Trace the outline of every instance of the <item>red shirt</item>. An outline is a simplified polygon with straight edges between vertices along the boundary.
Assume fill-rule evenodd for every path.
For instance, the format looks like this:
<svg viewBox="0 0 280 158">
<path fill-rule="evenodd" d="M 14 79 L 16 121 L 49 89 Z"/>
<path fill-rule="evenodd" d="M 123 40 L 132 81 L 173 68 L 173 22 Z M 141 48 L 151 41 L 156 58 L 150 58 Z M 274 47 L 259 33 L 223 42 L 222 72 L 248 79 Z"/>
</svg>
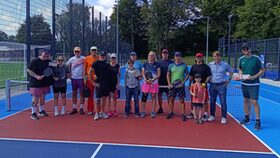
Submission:
<svg viewBox="0 0 280 158">
<path fill-rule="evenodd" d="M 192 85 L 191 86 L 190 91 L 196 95 L 194 96 L 192 96 L 192 102 L 195 103 L 204 103 L 205 99 L 206 91 L 205 87 L 204 87 L 200 84 L 196 83 Z"/>
</svg>

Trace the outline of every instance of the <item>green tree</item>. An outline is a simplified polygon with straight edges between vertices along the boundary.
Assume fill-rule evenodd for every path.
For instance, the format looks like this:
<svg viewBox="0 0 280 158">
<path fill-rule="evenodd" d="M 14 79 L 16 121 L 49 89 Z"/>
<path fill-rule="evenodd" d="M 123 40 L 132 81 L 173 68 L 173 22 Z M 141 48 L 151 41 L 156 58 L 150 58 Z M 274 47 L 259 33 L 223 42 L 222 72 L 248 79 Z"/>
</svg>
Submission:
<svg viewBox="0 0 280 158">
<path fill-rule="evenodd" d="M 30 18 L 31 38 L 31 44 L 36 45 L 43 45 L 50 44 L 51 42 L 51 32 L 50 25 L 46 22 L 44 17 L 42 16 L 44 15 L 35 15 Z M 18 42 L 20 42 L 24 43 L 26 40 L 26 20 L 20 27 L 17 32 L 16 38 Z"/>
<path fill-rule="evenodd" d="M 8 36 L 5 32 L 1 31 L 0 32 L 0 40 L 5 41 L 8 39 Z"/>
<path fill-rule="evenodd" d="M 245 5 L 241 6 L 237 9 L 238 16 L 240 20 L 237 26 L 235 34 L 234 33 L 235 37 L 240 38 L 257 39 L 268 38 L 279 37 L 279 0 L 265 0 L 267 1 L 259 0 L 245 0 Z"/>
</svg>

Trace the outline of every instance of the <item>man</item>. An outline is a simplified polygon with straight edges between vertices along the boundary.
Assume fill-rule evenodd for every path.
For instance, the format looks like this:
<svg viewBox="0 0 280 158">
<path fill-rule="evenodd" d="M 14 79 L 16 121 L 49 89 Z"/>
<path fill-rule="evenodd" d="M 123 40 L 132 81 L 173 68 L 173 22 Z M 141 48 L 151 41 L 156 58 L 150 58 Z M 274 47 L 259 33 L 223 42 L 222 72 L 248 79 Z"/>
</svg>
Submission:
<svg viewBox="0 0 280 158">
<path fill-rule="evenodd" d="M 144 118 L 146 114 L 146 103 L 148 96 L 149 93 L 151 93 L 151 98 L 152 106 L 151 117 L 154 118 L 156 117 L 155 109 L 156 105 L 156 96 L 159 90 L 158 79 L 161 73 L 160 70 L 159 64 L 155 61 L 156 57 L 156 53 L 152 51 L 150 51 L 148 55 L 148 60 L 143 66 L 142 71 L 142 75 L 144 79 L 144 81 L 142 85 L 142 110 L 141 117 Z M 147 75 L 147 74 L 151 74 L 152 75 Z"/>
<path fill-rule="evenodd" d="M 94 99 L 93 101 L 94 93 L 94 85 L 93 87 L 91 80 L 90 82 L 89 75 L 90 75 L 89 71 L 93 63 L 97 61 L 98 59 L 97 52 L 98 50 L 96 46 L 92 46 L 90 49 L 90 55 L 89 55 L 85 57 L 84 66 L 85 75 L 84 80 L 85 83 L 84 84 L 89 88 L 90 92 L 90 96 L 88 98 L 88 106 L 87 111 L 88 109 L 88 115 L 93 115 L 94 107 Z M 91 73 L 93 80 L 95 77 L 93 76 L 95 76 L 94 72 Z"/>
<path fill-rule="evenodd" d="M 77 113 L 77 96 L 79 90 L 80 98 L 80 109 L 79 111 L 80 115 L 84 115 L 85 114 L 83 110 L 84 100 L 83 94 L 82 91 L 84 87 L 84 58 L 81 54 L 81 50 L 80 47 L 75 47 L 73 51 L 74 55 L 74 56 L 69 59 L 67 63 L 69 67 L 71 74 L 72 91 L 72 98 L 73 108 L 71 112 L 68 114 L 72 115 Z"/>
<path fill-rule="evenodd" d="M 192 66 L 190 72 L 190 77 L 189 88 L 191 85 L 193 81 L 194 84 L 194 75 L 197 73 L 201 74 L 201 83 L 205 86 L 207 91 L 206 92 L 206 98 L 204 106 L 204 113 L 202 119 L 203 121 L 207 121 L 208 104 L 209 94 L 208 96 L 207 84 L 209 80 L 211 75 L 211 71 L 209 66 L 208 65 L 204 63 L 203 58 L 203 54 L 199 52 L 195 56 L 195 62 L 197 62 L 193 65 Z M 187 117 L 192 118 L 193 116 L 193 114 L 191 112 L 190 115 Z M 191 109 L 193 109 L 192 106 L 191 104 Z"/>
<path fill-rule="evenodd" d="M 219 98 L 221 103 L 221 107 L 222 113 L 221 122 L 222 124 L 226 124 L 227 110 L 226 93 L 227 95 L 227 86 L 229 83 L 232 77 L 233 71 L 229 64 L 223 61 L 222 61 L 220 52 L 216 51 L 213 53 L 213 57 L 214 61 L 210 62 L 209 65 L 211 72 L 212 75 L 210 79 L 210 85 L 209 89 L 210 95 L 210 116 L 207 121 L 214 121 L 215 119 L 216 103 L 217 95 L 219 95 Z M 226 72 L 229 72 L 229 77 L 227 76 Z"/>
<path fill-rule="evenodd" d="M 169 112 L 167 116 L 167 119 L 171 119 L 174 115 L 174 111 L 173 113 L 174 107 L 174 101 L 177 95 L 178 97 L 180 102 L 181 108 L 182 117 L 182 121 L 186 121 L 185 107 L 184 98 L 186 94 L 185 91 L 185 83 L 188 79 L 189 76 L 187 66 L 186 64 L 182 63 L 182 56 L 181 52 L 178 51 L 174 53 L 174 60 L 175 62 L 169 65 L 167 75 L 167 79 L 169 90 L 168 96 L 169 104 Z M 182 83 L 178 87 L 174 87 L 175 82 L 178 81 L 179 79 Z"/>
<path fill-rule="evenodd" d="M 239 123 L 242 124 L 248 124 L 250 121 L 249 116 L 250 102 L 253 103 L 256 116 L 255 130 L 260 130 L 261 128 L 260 113 L 260 107 L 258 101 L 259 92 L 260 84 L 260 76 L 262 76 L 265 71 L 265 69 L 259 57 L 251 53 L 251 50 L 247 44 L 243 44 L 242 47 L 242 51 L 244 55 L 239 59 L 239 65 L 238 63 L 240 77 L 242 81 L 241 85 L 244 99 L 244 108 L 245 118 Z"/>
<path fill-rule="evenodd" d="M 43 72 L 49 67 L 49 63 L 51 62 L 49 58 L 50 56 L 50 52 L 48 49 L 44 49 L 39 57 L 39 58 L 32 60 L 29 66 L 28 67 L 27 71 L 30 76 L 29 81 L 30 92 L 32 96 L 32 108 L 31 119 L 35 120 L 39 120 L 39 118 L 36 113 L 36 109 L 38 104 L 39 104 L 39 116 L 48 116 L 44 109 L 45 101 L 45 95 L 49 93 L 50 91 L 50 86 L 53 80 L 52 79 L 52 75 L 48 76 L 45 76 Z"/>
<path fill-rule="evenodd" d="M 159 114 L 163 113 L 162 104 L 162 94 L 165 93 L 167 98 L 168 98 L 168 91 L 169 91 L 168 87 L 160 87 L 163 86 L 167 86 L 168 84 L 167 79 L 166 77 L 169 65 L 173 63 L 173 61 L 169 59 L 169 53 L 167 49 L 163 49 L 161 55 L 162 55 L 162 59 L 158 61 L 159 65 L 160 65 L 161 73 L 159 80 L 158 79 L 159 85 L 158 102 L 159 108 L 157 112 L 157 114 Z M 169 101 L 168 102 L 169 104 Z"/>
<path fill-rule="evenodd" d="M 99 52 L 99 57 L 98 61 L 94 62 L 92 65 L 90 69 L 90 73 L 89 78 L 92 83 L 95 88 L 96 86 L 96 100 L 95 98 L 96 104 L 95 102 L 96 108 L 96 112 L 94 118 L 94 120 L 98 120 L 101 118 L 107 119 L 109 117 L 105 112 L 106 101 L 108 98 L 110 90 L 110 81 L 111 81 L 110 77 L 110 73 L 109 64 L 106 63 L 106 53 L 104 52 Z M 92 77 L 92 73 L 94 72 L 96 76 L 96 80 L 95 81 Z"/>
</svg>

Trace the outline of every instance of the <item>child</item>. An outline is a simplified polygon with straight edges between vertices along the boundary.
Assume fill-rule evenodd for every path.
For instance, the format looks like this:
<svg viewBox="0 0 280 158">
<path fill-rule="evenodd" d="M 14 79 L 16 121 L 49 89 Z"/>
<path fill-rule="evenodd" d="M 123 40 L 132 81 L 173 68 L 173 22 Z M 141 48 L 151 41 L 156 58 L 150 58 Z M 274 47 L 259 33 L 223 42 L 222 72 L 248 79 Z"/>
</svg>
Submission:
<svg viewBox="0 0 280 158">
<path fill-rule="evenodd" d="M 202 124 L 202 108 L 205 101 L 205 99 L 206 93 L 205 88 L 201 83 L 201 75 L 200 73 L 196 73 L 194 76 L 195 82 L 192 86 L 191 84 L 190 93 L 193 97 L 192 100 L 193 108 L 194 120 L 196 124 Z M 198 114 L 198 119 L 197 116 L 197 112 Z"/>
<path fill-rule="evenodd" d="M 138 92 L 139 94 L 139 86 L 138 86 L 141 79 L 141 75 L 140 71 L 136 69 L 133 65 L 134 65 L 134 61 L 130 59 L 128 61 L 128 67 L 125 72 L 125 78 L 126 94 L 126 98 L 125 113 L 124 117 L 128 117 L 129 116 L 130 108 L 130 103 L 132 96 L 134 97 L 135 113 L 135 117 L 139 117 L 140 116 L 139 109 Z"/>
<path fill-rule="evenodd" d="M 54 80 L 55 80 L 53 85 L 54 99 L 54 116 L 58 116 L 59 115 L 58 104 L 59 93 L 61 94 L 62 102 L 62 107 L 60 115 L 65 115 L 66 97 L 67 83 L 66 85 L 67 79 L 70 75 L 68 67 L 64 64 L 64 59 L 66 59 L 62 56 L 59 56 L 57 59 L 57 67 L 54 67 L 53 72 L 54 70 Z"/>
</svg>

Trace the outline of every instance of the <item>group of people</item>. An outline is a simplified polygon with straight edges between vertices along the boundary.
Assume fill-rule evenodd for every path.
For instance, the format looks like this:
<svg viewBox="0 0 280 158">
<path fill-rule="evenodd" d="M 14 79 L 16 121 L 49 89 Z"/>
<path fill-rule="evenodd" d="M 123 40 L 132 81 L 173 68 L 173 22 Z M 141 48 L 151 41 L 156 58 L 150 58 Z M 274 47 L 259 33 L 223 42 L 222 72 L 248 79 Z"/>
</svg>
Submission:
<svg viewBox="0 0 280 158">
<path fill-rule="evenodd" d="M 193 118 L 196 124 L 201 124 L 205 121 L 215 121 L 217 95 L 219 96 L 221 105 L 221 123 L 226 125 L 227 119 L 227 103 L 226 99 L 227 91 L 227 86 L 230 82 L 232 77 L 233 71 L 229 64 L 223 61 L 219 50 L 213 53 L 213 61 L 208 64 L 204 63 L 202 53 L 195 54 L 195 62 L 189 71 L 187 66 L 182 60 L 182 54 L 178 50 L 174 54 L 174 60 L 169 59 L 169 53 L 167 49 L 163 49 L 161 53 L 161 59 L 156 61 L 156 53 L 152 51 L 149 52 L 147 61 L 143 64 L 138 60 L 136 52 L 130 52 L 130 58 L 127 62 L 124 74 L 124 80 L 126 99 L 124 113 L 124 117 L 129 117 L 132 113 L 131 103 L 133 97 L 134 103 L 134 113 L 135 117 L 146 117 L 146 104 L 149 93 L 151 96 L 151 117 L 155 118 L 157 114 L 163 113 L 162 100 L 163 93 L 166 94 L 169 109 L 166 118 L 170 119 L 175 116 L 174 109 L 174 102 L 176 97 L 179 98 L 182 122 L 189 118 Z M 90 93 L 88 97 L 87 109 L 88 115 L 93 115 L 93 120 L 98 120 L 102 118 L 107 118 L 118 115 L 116 108 L 119 95 L 120 75 L 120 66 L 117 62 L 117 55 L 112 53 L 109 57 L 109 63 L 107 63 L 106 54 L 98 51 L 96 46 L 92 46 L 90 50 L 91 54 L 85 57 L 81 55 L 81 48 L 75 47 L 73 52 L 74 56 L 69 59 L 66 65 L 64 63 L 65 58 L 62 56 L 57 57 L 56 65 L 52 67 L 53 75 L 45 75 L 45 69 L 52 65 L 49 58 L 50 54 L 49 50 L 43 50 L 39 58 L 33 60 L 27 69 L 30 76 L 29 82 L 30 92 L 33 96 L 32 103 L 32 110 L 31 119 L 39 120 L 36 110 L 37 105 L 39 105 L 39 116 L 48 116 L 44 109 L 45 96 L 50 90 L 50 85 L 52 85 L 54 93 L 54 116 L 65 115 L 66 95 L 66 82 L 67 78 L 71 78 L 72 88 L 72 111 L 68 114 L 72 115 L 78 113 L 84 116 L 84 96 L 83 91 L 85 87 L 89 89 Z M 239 75 L 242 79 L 242 88 L 244 99 L 244 106 L 245 118 L 239 123 L 244 124 L 249 123 L 249 110 L 250 102 L 253 103 L 256 114 L 255 130 L 261 129 L 260 116 L 260 110 L 258 102 L 259 84 L 259 77 L 263 74 L 265 70 L 260 59 L 256 56 L 252 54 L 248 45 L 242 45 L 243 56 L 239 59 Z M 186 90 L 190 92 L 191 96 L 191 110 L 189 114 L 186 114 L 185 103 Z M 60 93 L 62 100 L 62 106 L 60 114 L 58 108 L 58 101 Z M 77 98 L 78 92 L 80 95 L 80 108 L 77 107 Z M 210 115 L 208 118 L 208 101 L 210 97 Z M 141 112 L 139 106 L 139 98 L 141 92 Z M 185 87 L 186 83 L 189 79 L 189 85 L 187 90 Z M 160 106 L 156 112 L 156 105 Z M 105 111 L 107 105 L 109 110 Z M 241 77 L 248 76 L 247 78 Z"/>
</svg>

